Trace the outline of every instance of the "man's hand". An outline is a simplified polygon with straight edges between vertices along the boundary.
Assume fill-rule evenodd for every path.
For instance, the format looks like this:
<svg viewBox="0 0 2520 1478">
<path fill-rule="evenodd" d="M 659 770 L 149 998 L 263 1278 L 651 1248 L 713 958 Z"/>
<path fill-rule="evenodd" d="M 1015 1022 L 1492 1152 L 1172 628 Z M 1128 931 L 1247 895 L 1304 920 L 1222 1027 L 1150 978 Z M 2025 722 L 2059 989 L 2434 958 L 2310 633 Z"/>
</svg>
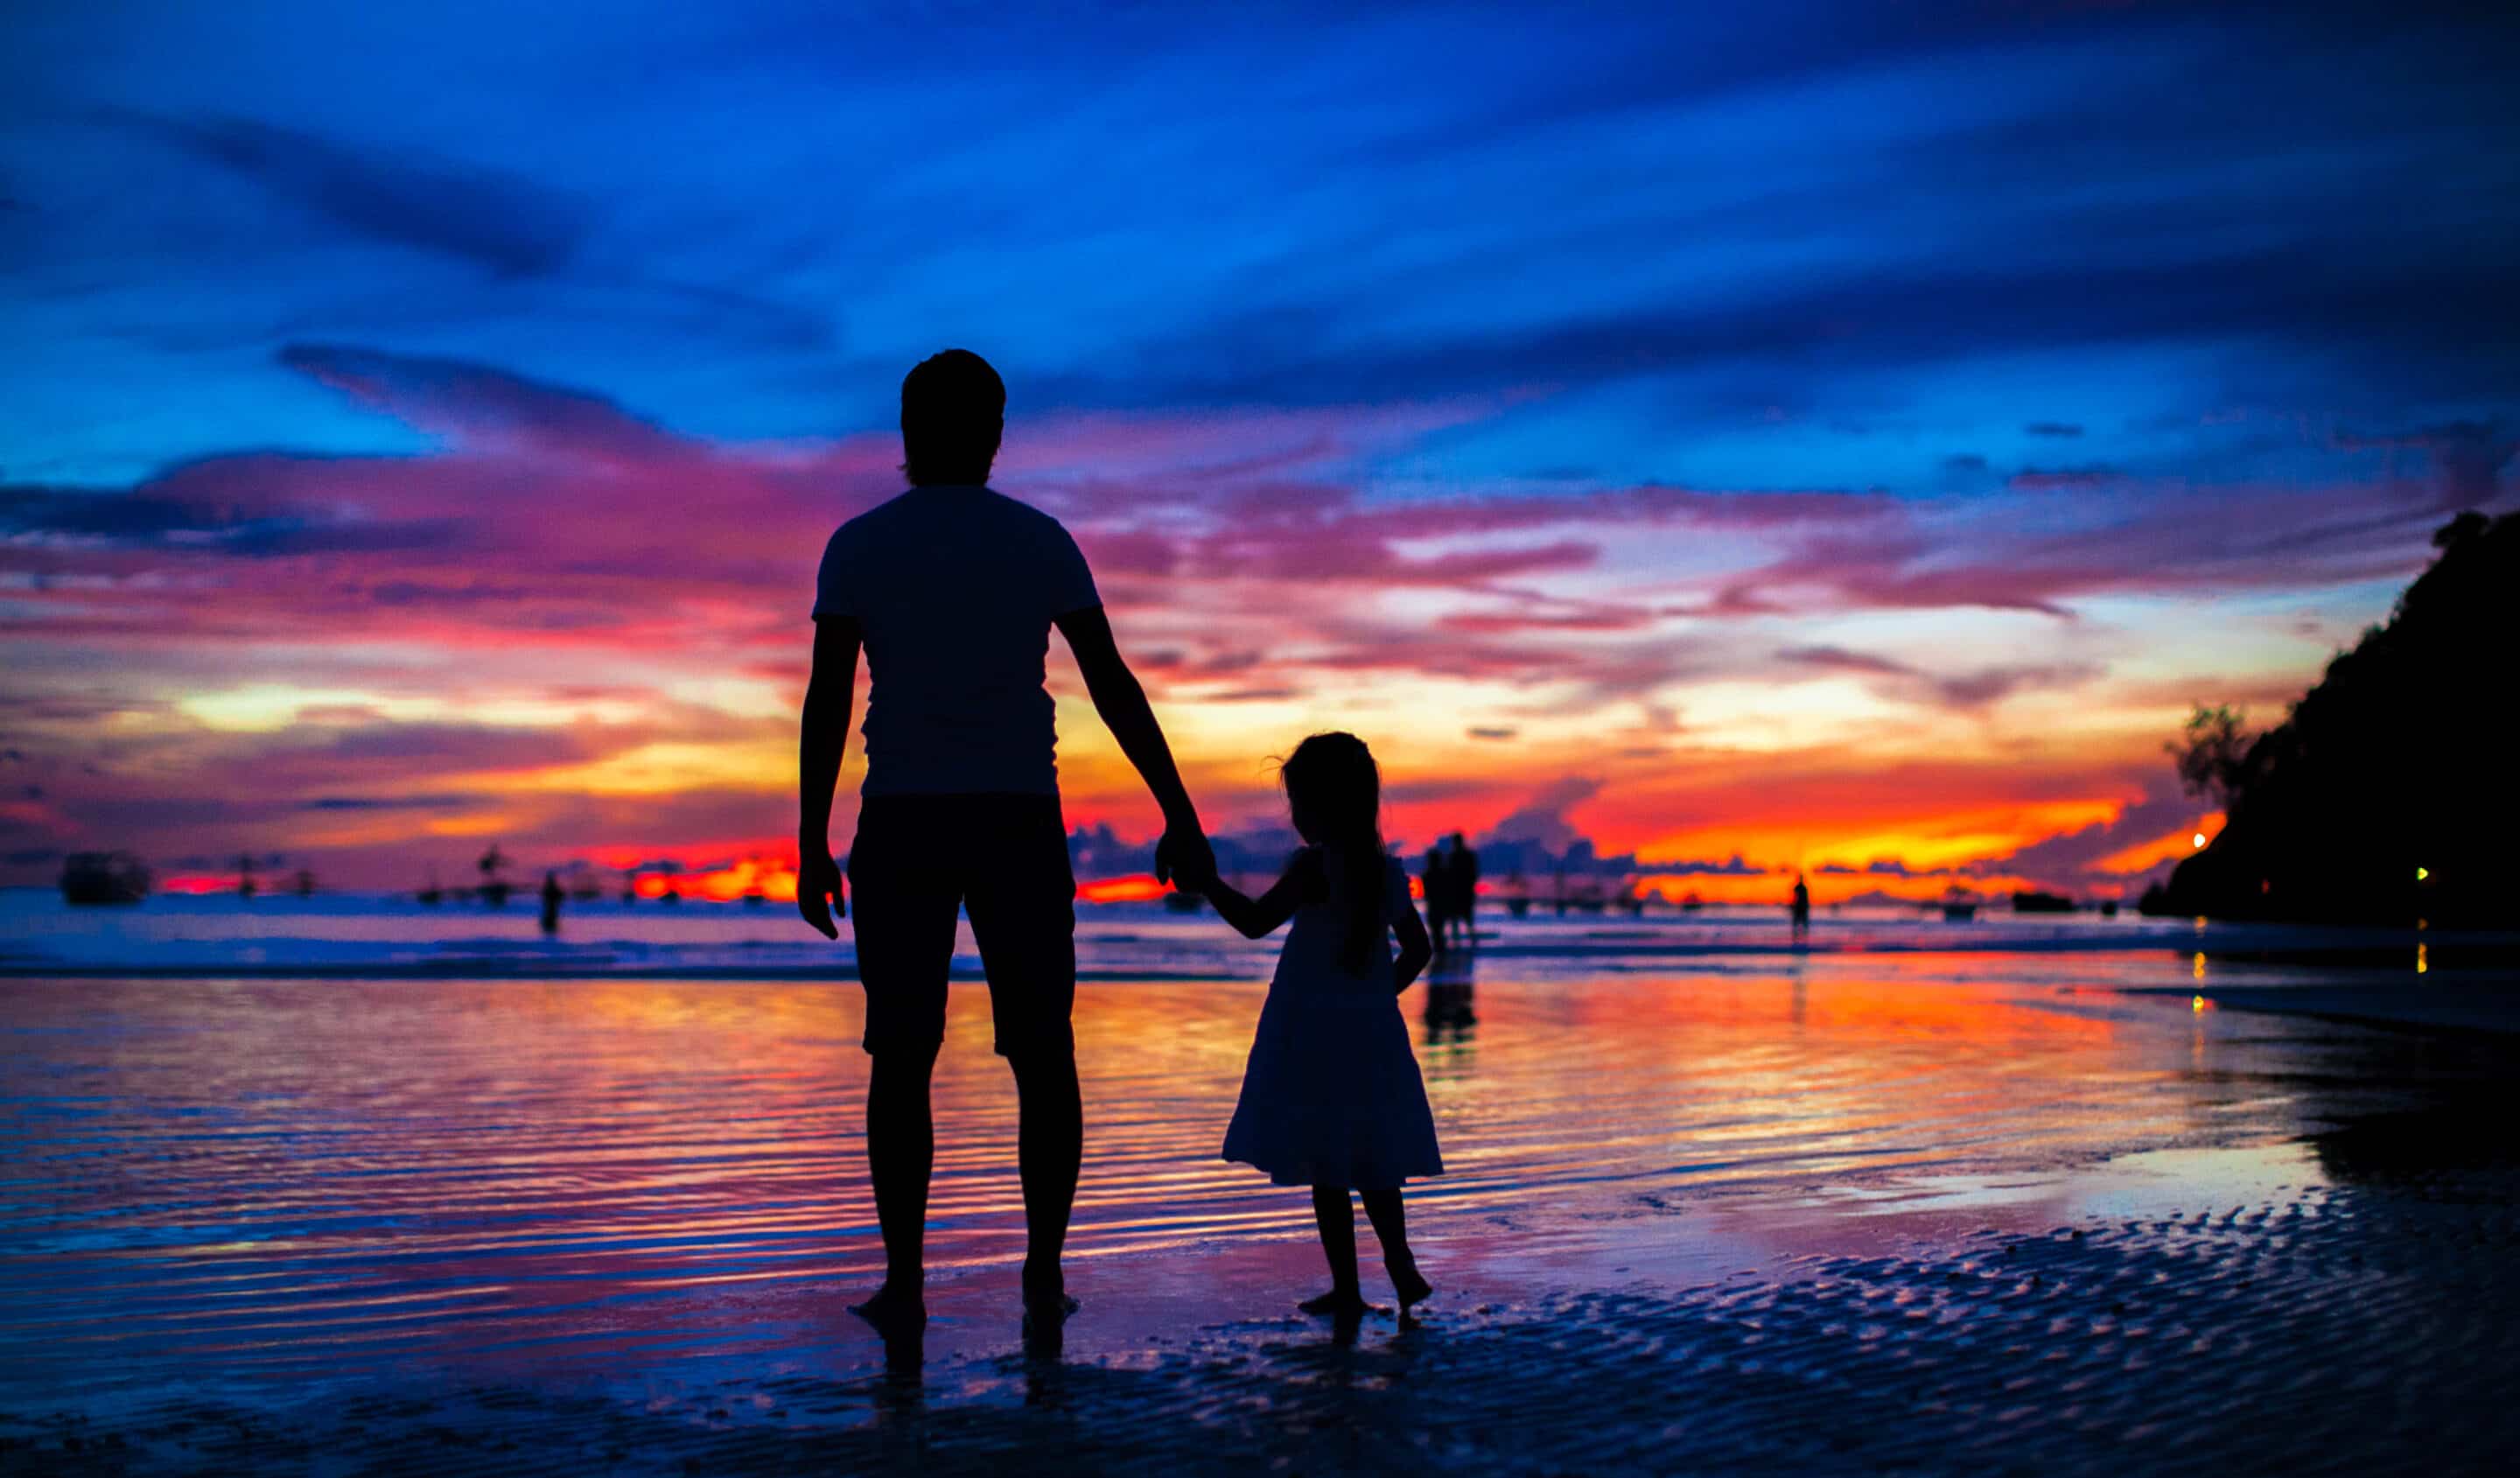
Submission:
<svg viewBox="0 0 2520 1478">
<path fill-rule="evenodd" d="M 1202 831 L 1194 825 L 1169 827 L 1156 845 L 1154 864 L 1155 876 L 1159 882 L 1175 882 L 1186 891 L 1198 891 L 1216 878 L 1216 866 L 1212 848 Z"/>
<path fill-rule="evenodd" d="M 843 874 L 826 847 L 810 847 L 801 852 L 796 902 L 800 916 L 811 926 L 830 939 L 836 939 L 835 917 L 845 917 L 846 911 Z"/>
</svg>

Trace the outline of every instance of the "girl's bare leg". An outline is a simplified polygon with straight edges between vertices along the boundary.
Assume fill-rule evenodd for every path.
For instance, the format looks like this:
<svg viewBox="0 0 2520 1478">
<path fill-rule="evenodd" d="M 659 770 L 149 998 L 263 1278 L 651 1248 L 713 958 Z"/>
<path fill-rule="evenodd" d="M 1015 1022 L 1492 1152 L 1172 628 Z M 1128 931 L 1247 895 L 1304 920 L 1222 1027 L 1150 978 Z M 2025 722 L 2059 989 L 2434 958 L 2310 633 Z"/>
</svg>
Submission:
<svg viewBox="0 0 2520 1478">
<path fill-rule="evenodd" d="M 1315 1186 L 1312 1193 L 1320 1236 L 1333 1281 L 1330 1291 L 1298 1305 L 1305 1313 L 1337 1315 L 1361 1313 L 1366 1306 L 1361 1294 L 1355 1243 L 1354 1212 L 1346 1187 Z"/>
<path fill-rule="evenodd" d="M 1399 1188 L 1395 1187 L 1359 1192 L 1383 1252 L 1386 1268 L 1394 1281 L 1395 1293 L 1403 1311 L 1427 1297 L 1433 1288 L 1420 1273 L 1407 1238 L 1404 1210 Z M 1349 1254 L 1353 1268 L 1353 1248 Z"/>
</svg>

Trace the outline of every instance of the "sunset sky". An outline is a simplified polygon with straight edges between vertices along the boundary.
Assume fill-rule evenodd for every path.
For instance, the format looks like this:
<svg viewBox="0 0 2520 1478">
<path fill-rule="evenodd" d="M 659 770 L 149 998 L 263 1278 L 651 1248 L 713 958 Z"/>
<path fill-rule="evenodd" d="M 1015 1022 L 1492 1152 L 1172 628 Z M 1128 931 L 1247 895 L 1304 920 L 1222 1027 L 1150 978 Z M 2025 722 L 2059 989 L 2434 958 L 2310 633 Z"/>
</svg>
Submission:
<svg viewBox="0 0 2520 1478">
<path fill-rule="evenodd" d="M 497 841 L 526 866 L 788 853 L 814 567 L 832 525 L 899 490 L 896 392 L 909 365 L 947 344 L 987 354 L 1011 387 L 999 485 L 1073 528 L 1213 828 L 1275 820 L 1273 756 L 1327 726 L 1364 735 L 1384 761 L 1393 838 L 1585 835 L 1722 897 L 1775 897 L 1799 864 L 1822 896 L 2025 882 L 2111 893 L 2184 848 L 2200 818 L 2161 752 L 2191 703 L 2234 701 L 2269 719 L 2390 604 L 2452 511 L 2509 508 L 2520 421 L 2520 28 L 2422 7 L 1782 4 L 1558 10 L 895 6 L 856 20 L 828 5 L 11 6 L 0 50 L 0 882 L 49 883 L 65 851 L 127 846 L 172 874 L 275 851 L 340 886 L 406 886 Z M 1053 644 L 1068 820 L 1145 835 L 1155 817 Z"/>
</svg>

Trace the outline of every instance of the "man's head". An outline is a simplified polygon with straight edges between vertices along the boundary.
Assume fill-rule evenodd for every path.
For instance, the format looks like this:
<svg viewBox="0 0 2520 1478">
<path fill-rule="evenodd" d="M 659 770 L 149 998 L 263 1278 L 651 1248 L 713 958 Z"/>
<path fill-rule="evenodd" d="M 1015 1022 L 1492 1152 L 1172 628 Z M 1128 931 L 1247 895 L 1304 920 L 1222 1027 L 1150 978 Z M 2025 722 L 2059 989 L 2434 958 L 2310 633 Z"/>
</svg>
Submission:
<svg viewBox="0 0 2520 1478">
<path fill-rule="evenodd" d="M 985 483 L 1002 438 L 1006 393 L 1002 380 L 986 361 L 966 349 L 947 349 L 922 362 L 909 373 L 902 385 L 901 426 L 905 451 L 904 470 L 912 485 Z"/>
</svg>

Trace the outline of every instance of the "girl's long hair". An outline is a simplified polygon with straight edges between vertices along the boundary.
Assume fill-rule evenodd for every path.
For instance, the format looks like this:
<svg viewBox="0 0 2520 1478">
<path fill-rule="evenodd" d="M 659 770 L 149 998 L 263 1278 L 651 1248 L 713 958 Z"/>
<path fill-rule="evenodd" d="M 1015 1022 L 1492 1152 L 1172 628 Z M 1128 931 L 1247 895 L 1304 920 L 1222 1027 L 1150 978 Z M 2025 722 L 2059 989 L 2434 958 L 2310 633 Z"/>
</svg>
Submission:
<svg viewBox="0 0 2520 1478">
<path fill-rule="evenodd" d="M 1353 973 L 1369 971 L 1382 945 L 1387 922 L 1384 914 L 1384 845 L 1378 829 L 1379 770 L 1366 743 L 1347 733 L 1331 732 L 1312 735 L 1302 741 L 1281 767 L 1282 782 L 1291 802 L 1298 802 L 1322 827 L 1324 847 L 1341 854 L 1346 895 L 1338 901 L 1346 913 L 1347 929 L 1342 961 Z"/>
</svg>

